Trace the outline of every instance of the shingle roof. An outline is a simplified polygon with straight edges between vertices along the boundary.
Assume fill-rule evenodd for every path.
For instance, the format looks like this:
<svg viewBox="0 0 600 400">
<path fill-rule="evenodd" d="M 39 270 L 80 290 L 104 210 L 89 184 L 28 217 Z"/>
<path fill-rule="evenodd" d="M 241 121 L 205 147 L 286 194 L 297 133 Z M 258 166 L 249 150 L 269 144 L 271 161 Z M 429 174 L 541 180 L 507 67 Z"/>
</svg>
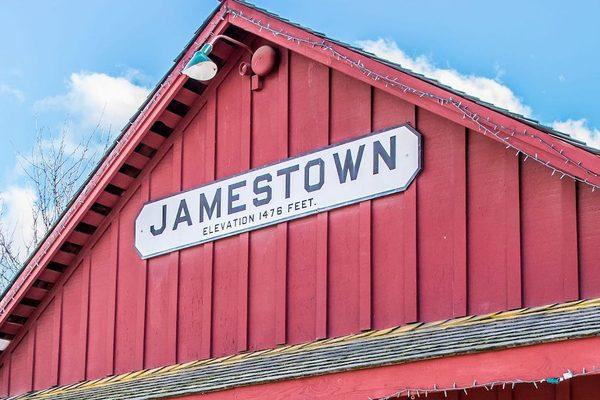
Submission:
<svg viewBox="0 0 600 400">
<path fill-rule="evenodd" d="M 332 43 L 342 46 L 395 69 L 427 82 L 472 101 L 482 106 L 500 113 L 524 123 L 534 128 L 549 134 L 595 154 L 600 155 L 600 150 L 589 146 L 584 142 L 564 133 L 542 124 L 538 121 L 525 116 L 497 106 L 444 84 L 436 80 L 406 68 L 399 64 L 377 56 L 363 49 L 338 40 L 330 37 L 321 32 L 315 31 L 307 27 L 289 20 L 269 11 L 244 0 L 234 0 L 240 3 L 286 23 L 320 37 Z"/>
<path fill-rule="evenodd" d="M 389 329 L 369 331 L 343 337 L 213 359 L 204 360 L 141 371 L 35 392 L 15 397 L 19 399 L 54 399 L 58 400 L 77 399 L 150 399 L 218 391 L 236 387 L 388 365 L 407 363 L 428 359 L 467 354 L 600 335 L 600 299 L 596 299 L 466 317 L 430 323 L 417 323 Z"/>
</svg>

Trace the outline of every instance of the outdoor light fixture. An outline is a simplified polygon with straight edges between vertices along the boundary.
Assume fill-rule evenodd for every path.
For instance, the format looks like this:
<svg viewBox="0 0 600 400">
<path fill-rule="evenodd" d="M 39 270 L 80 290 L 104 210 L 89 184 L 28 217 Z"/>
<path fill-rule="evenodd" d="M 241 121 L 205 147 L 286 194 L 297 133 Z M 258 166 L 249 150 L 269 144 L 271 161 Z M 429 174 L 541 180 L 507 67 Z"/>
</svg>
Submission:
<svg viewBox="0 0 600 400">
<path fill-rule="evenodd" d="M 215 62 L 209 58 L 211 52 L 214 44 L 217 40 L 222 39 L 230 42 L 245 49 L 252 55 L 253 53 L 249 46 L 248 46 L 243 43 L 224 35 L 216 35 L 208 42 L 203 45 L 200 50 L 196 51 L 190 60 L 182 71 L 183 74 L 193 79 L 201 81 L 207 81 L 212 79 L 216 75 L 218 68 Z"/>
<path fill-rule="evenodd" d="M 208 57 L 213 47 L 211 43 L 207 43 L 202 46 L 200 50 L 196 51 L 183 70 L 182 73 L 193 79 L 201 81 L 207 81 L 211 79 L 216 75 L 218 68 L 216 64 Z"/>
</svg>

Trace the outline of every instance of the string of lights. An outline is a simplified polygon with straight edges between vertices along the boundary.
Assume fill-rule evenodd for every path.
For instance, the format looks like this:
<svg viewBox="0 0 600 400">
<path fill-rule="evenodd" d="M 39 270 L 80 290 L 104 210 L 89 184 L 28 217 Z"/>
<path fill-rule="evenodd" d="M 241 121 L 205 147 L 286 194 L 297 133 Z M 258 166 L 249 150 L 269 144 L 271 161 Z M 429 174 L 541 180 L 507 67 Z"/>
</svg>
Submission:
<svg viewBox="0 0 600 400">
<path fill-rule="evenodd" d="M 278 37 L 282 37 L 297 44 L 321 49 L 330 53 L 335 59 L 361 71 L 365 75 L 375 81 L 381 81 L 387 87 L 397 88 L 405 93 L 428 99 L 444 106 L 450 107 L 461 113 L 463 119 L 469 120 L 477 130 L 487 135 L 492 135 L 502 142 L 506 148 L 516 151 L 516 155 L 523 154 L 525 161 L 530 158 L 552 170 L 552 175 L 559 173 L 562 180 L 565 176 L 590 186 L 593 192 L 600 187 L 589 181 L 588 176 L 599 178 L 599 174 L 584 166 L 581 162 L 574 160 L 566 155 L 563 149 L 559 148 L 544 137 L 534 132 L 528 132 L 527 130 L 519 131 L 494 122 L 488 117 L 484 117 L 470 110 L 468 105 L 452 97 L 444 97 L 412 87 L 402 82 L 400 78 L 381 74 L 367 67 L 358 59 L 354 59 L 346 55 L 325 40 L 315 40 L 295 36 L 282 29 L 277 29 L 266 23 L 245 14 L 241 11 L 228 7 L 227 12 L 234 18 L 239 18 L 257 27 L 260 32 L 264 30 Z M 531 138 L 540 142 L 549 152 L 554 154 L 564 161 L 565 165 L 569 164 L 583 171 L 586 178 L 581 178 L 566 171 L 558 165 L 554 165 L 548 160 L 544 161 L 538 153 L 531 154 L 518 145 L 513 138 Z"/>
<path fill-rule="evenodd" d="M 434 384 L 431 388 L 409 388 L 407 387 L 400 389 L 394 393 L 384 397 L 380 397 L 376 400 L 390 400 L 404 396 L 408 397 L 412 399 L 423 397 L 427 398 L 429 394 L 436 394 L 443 393 L 444 397 L 448 397 L 448 393 L 452 392 L 461 391 L 468 395 L 468 390 L 483 389 L 490 391 L 499 388 L 504 389 L 508 387 L 514 389 L 516 385 L 529 384 L 538 389 L 540 384 L 549 384 L 556 385 L 562 382 L 573 378 L 596 374 L 600 371 L 595 367 L 589 370 L 583 368 L 581 372 L 576 373 L 569 370 L 565 372 L 560 376 L 533 380 L 529 379 L 518 379 L 502 381 L 495 381 L 480 383 L 475 380 L 471 385 L 462 385 L 460 386 L 455 383 L 451 386 L 447 387 L 440 387 Z M 370 397 L 369 400 L 375 400 Z"/>
</svg>

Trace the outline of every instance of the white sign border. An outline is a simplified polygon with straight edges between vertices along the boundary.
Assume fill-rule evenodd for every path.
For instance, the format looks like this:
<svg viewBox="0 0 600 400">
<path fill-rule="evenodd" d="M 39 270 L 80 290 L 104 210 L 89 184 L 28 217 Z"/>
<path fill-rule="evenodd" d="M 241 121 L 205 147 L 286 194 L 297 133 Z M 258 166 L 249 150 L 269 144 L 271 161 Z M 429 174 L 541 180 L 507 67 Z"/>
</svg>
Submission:
<svg viewBox="0 0 600 400">
<path fill-rule="evenodd" d="M 421 132 L 419 132 L 408 123 L 395 125 L 350 138 L 302 153 L 288 158 L 282 159 L 234 174 L 222 177 L 202 185 L 147 201 L 142 204 L 137 214 L 133 224 L 134 234 L 134 247 L 139 257 L 143 260 L 150 259 L 184 249 L 194 247 L 202 244 L 216 241 L 228 237 L 233 236 L 290 221 L 302 218 L 346 206 L 404 191 L 410 186 L 422 169 L 422 153 L 423 149 Z M 329 206 L 283 218 L 269 221 L 263 224 L 215 236 L 210 238 L 160 251 L 144 256 L 140 252 L 136 246 L 138 233 L 136 227 L 136 222 L 142 210 L 146 205 L 188 192 L 200 189 L 204 187 L 258 170 L 284 162 L 287 162 L 308 155 L 334 147 L 403 127 L 408 129 L 418 138 L 418 154 L 417 159 L 418 163 L 417 168 L 404 186 L 394 189 L 385 191 Z"/>
</svg>

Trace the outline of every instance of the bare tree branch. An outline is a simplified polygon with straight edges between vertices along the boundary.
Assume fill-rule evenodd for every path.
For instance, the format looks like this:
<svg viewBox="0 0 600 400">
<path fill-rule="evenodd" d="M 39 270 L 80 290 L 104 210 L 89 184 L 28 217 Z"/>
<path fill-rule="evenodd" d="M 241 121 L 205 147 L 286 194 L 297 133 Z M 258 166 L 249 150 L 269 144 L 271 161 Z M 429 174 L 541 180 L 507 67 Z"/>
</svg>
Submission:
<svg viewBox="0 0 600 400">
<path fill-rule="evenodd" d="M 99 123 L 91 133 L 75 141 L 69 133 L 68 124 L 65 124 L 56 135 L 47 135 L 45 129 L 37 128 L 35 143 L 28 154 L 17 153 L 18 164 L 24 173 L 26 186 L 33 191 L 34 197 L 31 212 L 32 226 L 19 228 L 27 230 L 30 238 L 23 243 L 18 243 L 15 231 L 19 223 L 10 227 L 6 222 L 7 211 L 5 203 L 0 194 L 0 289 L 6 287 L 21 267 L 26 258 L 53 225 L 69 203 L 102 154 L 107 150 L 111 142 L 110 131 L 102 131 Z"/>
</svg>

